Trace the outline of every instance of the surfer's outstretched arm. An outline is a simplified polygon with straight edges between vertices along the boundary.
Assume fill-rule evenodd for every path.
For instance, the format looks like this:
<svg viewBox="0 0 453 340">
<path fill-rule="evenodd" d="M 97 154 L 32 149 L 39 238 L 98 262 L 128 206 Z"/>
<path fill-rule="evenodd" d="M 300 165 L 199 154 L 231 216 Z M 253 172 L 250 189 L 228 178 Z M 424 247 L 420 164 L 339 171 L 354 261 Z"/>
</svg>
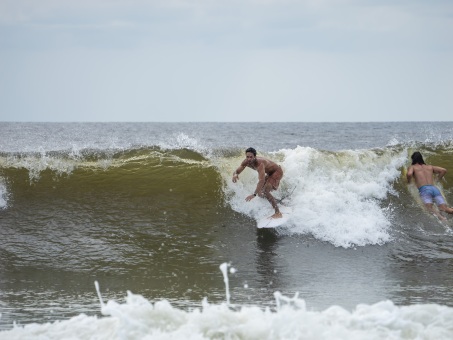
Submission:
<svg viewBox="0 0 453 340">
<path fill-rule="evenodd" d="M 233 175 L 232 179 L 233 183 L 236 183 L 239 178 L 239 174 L 244 170 L 246 166 L 245 162 L 244 160 L 238 168 L 237 168 L 233 174 Z"/>
</svg>

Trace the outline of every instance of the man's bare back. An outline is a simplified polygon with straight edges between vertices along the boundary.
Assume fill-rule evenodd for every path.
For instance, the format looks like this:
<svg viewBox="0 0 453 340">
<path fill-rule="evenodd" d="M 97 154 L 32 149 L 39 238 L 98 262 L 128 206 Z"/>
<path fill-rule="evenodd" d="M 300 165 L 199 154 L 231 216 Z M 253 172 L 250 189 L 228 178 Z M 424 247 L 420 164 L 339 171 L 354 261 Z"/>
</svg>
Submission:
<svg viewBox="0 0 453 340">
<path fill-rule="evenodd" d="M 416 164 L 410 166 L 408 170 L 407 175 L 408 182 L 410 182 L 412 177 L 414 177 L 416 186 L 419 188 L 425 185 L 434 185 L 433 174 L 438 174 L 439 181 L 446 173 L 446 169 L 440 167 L 424 164 Z"/>
</svg>

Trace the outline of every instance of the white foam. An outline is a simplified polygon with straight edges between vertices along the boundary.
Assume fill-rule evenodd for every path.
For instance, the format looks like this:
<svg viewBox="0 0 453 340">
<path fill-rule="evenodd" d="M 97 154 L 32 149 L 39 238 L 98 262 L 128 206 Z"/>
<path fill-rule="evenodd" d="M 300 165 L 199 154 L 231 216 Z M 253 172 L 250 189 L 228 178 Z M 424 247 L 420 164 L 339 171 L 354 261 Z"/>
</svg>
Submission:
<svg viewBox="0 0 453 340">
<path fill-rule="evenodd" d="M 309 234 L 320 240 L 329 242 L 336 246 L 346 247 L 382 244 L 390 240 L 389 228 L 391 215 L 389 207 L 381 207 L 381 202 L 390 194 L 396 194 L 392 187 L 393 182 L 400 176 L 400 167 L 407 161 L 406 152 L 396 153 L 390 150 L 383 151 L 363 150 L 351 150 L 340 152 L 325 152 L 306 147 L 296 147 L 298 148 L 281 150 L 273 155 L 285 171 L 280 190 L 275 193 L 276 198 L 282 196 L 284 191 L 289 192 L 294 190 L 288 204 L 292 207 L 293 213 L 289 221 L 288 233 Z M 254 191 L 257 181 L 256 171 L 245 170 L 241 175 L 240 181 L 235 184 L 231 183 L 231 178 L 226 175 L 226 191 L 230 203 L 234 210 L 248 215 L 258 220 L 273 210 L 266 200 L 255 199 L 245 205 L 244 198 Z M 233 167 L 227 170 L 230 174 L 234 171 Z"/>
<path fill-rule="evenodd" d="M 31 324 L 23 327 L 15 326 L 12 330 L 0 332 L 0 339 L 14 340 L 19 339 L 177 339 L 344 339 L 453 339 L 453 308 L 432 304 L 397 307 L 390 301 L 384 301 L 371 305 L 359 305 L 351 312 L 337 306 L 333 306 L 323 311 L 308 311 L 305 305 L 305 301 L 297 297 L 289 298 L 275 292 L 276 310 L 251 306 L 238 307 L 234 310 L 225 304 L 210 304 L 204 299 L 202 308 L 186 311 L 173 307 L 166 299 L 153 303 L 141 296 L 127 292 L 126 303 L 120 304 L 111 300 L 101 307 L 102 313 L 105 317 L 99 318 L 82 314 L 65 321 L 42 324 Z"/>
<path fill-rule="evenodd" d="M 0 209 L 6 209 L 8 206 L 8 199 L 9 193 L 8 195 L 7 187 L 5 181 L 1 176 L 0 178 Z"/>
</svg>

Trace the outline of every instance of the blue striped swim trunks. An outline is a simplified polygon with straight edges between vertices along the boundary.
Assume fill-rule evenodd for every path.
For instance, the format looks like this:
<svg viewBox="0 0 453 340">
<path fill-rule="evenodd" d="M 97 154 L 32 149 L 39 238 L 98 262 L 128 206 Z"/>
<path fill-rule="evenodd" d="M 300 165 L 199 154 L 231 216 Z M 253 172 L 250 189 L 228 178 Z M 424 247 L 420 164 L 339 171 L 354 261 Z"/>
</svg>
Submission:
<svg viewBox="0 0 453 340">
<path fill-rule="evenodd" d="M 419 188 L 419 193 L 423 203 L 428 204 L 432 204 L 433 202 L 433 197 L 436 202 L 437 205 L 445 204 L 445 201 L 443 197 L 438 188 L 432 185 L 424 185 Z"/>
</svg>

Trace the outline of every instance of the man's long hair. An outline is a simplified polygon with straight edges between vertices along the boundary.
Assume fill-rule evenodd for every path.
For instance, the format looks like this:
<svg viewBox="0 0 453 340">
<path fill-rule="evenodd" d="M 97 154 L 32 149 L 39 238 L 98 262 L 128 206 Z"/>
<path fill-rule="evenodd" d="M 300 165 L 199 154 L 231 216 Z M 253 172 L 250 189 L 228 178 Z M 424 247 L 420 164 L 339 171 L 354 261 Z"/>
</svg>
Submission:
<svg viewBox="0 0 453 340">
<path fill-rule="evenodd" d="M 412 165 L 419 164 L 421 165 L 425 163 L 422 156 L 420 152 L 414 152 L 411 157 L 412 161 Z"/>
<path fill-rule="evenodd" d="M 250 147 L 247 149 L 246 149 L 245 153 L 246 153 L 250 152 L 254 154 L 255 158 L 256 156 L 256 150 L 254 148 Z"/>
</svg>

